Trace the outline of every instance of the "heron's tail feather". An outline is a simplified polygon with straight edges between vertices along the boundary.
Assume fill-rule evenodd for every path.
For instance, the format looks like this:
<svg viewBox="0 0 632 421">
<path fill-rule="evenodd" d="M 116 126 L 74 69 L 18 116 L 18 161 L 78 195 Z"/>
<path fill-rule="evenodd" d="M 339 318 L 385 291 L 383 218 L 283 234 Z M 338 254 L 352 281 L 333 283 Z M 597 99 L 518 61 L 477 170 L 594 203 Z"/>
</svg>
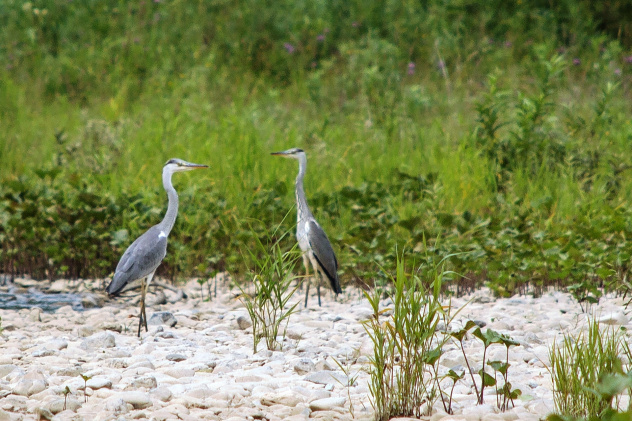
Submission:
<svg viewBox="0 0 632 421">
<path fill-rule="evenodd" d="M 338 277 L 337 272 L 333 270 L 333 274 L 329 272 L 315 254 L 314 255 L 314 256 L 320 267 L 327 277 L 330 283 L 331 289 L 337 294 L 343 293 L 342 292 L 342 291 Z"/>
<path fill-rule="evenodd" d="M 114 276 L 110 284 L 106 287 L 106 291 L 109 295 L 114 296 L 118 295 L 127 284 L 129 282 L 126 278 L 122 273 L 118 272 Z"/>
</svg>

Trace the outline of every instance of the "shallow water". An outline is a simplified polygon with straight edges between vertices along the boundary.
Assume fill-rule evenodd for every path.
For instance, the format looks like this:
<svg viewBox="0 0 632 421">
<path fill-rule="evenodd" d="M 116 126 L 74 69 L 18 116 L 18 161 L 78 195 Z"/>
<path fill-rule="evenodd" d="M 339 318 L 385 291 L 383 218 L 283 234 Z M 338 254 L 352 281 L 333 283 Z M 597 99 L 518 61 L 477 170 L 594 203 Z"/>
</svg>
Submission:
<svg viewBox="0 0 632 421">
<path fill-rule="evenodd" d="M 70 293 L 46 294 L 34 288 L 31 288 L 25 293 L 0 292 L 0 309 L 20 309 L 38 307 L 47 312 L 52 312 L 63 306 L 70 305 L 76 311 L 80 311 L 84 310 L 80 295 Z"/>
</svg>

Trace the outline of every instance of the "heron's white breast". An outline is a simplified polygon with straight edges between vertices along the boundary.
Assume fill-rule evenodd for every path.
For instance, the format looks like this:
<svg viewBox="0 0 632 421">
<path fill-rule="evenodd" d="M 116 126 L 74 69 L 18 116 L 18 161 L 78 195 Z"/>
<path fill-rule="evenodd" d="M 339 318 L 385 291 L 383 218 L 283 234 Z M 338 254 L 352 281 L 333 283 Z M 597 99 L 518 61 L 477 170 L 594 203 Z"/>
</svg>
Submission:
<svg viewBox="0 0 632 421">
<path fill-rule="evenodd" d="M 304 221 L 300 221 L 297 225 L 297 230 L 296 235 L 299 246 L 302 251 L 305 252 L 311 249 L 308 238 L 309 226 Z"/>
</svg>

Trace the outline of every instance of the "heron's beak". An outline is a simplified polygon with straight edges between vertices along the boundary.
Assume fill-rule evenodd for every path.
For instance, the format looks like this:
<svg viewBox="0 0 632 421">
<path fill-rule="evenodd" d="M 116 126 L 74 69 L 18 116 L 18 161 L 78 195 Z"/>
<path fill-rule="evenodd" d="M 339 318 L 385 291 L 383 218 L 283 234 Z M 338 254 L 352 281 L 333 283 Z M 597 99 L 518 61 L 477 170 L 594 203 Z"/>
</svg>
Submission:
<svg viewBox="0 0 632 421">
<path fill-rule="evenodd" d="M 287 151 L 280 151 L 278 152 L 272 152 L 271 155 L 278 156 L 287 157 L 291 157 L 294 156 Z"/>
<path fill-rule="evenodd" d="M 210 166 L 202 164 L 198 164 L 186 162 L 186 163 L 182 165 L 187 169 L 185 170 L 191 170 L 196 169 L 207 168 Z"/>
</svg>

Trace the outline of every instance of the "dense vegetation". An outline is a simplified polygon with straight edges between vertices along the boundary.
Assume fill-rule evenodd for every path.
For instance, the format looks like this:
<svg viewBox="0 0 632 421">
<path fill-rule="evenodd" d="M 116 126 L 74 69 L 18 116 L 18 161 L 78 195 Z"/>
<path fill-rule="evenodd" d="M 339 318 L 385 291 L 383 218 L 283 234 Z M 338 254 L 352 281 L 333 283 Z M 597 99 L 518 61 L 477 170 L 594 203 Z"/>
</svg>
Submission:
<svg viewBox="0 0 632 421">
<path fill-rule="evenodd" d="M 209 171 L 173 177 L 182 200 L 162 274 L 174 278 L 208 274 L 220 269 L 244 275 L 249 248 L 273 233 L 294 229 L 293 185 L 296 163 L 270 157 L 269 152 L 294 146 L 305 148 L 309 161 L 305 187 L 312 207 L 338 252 L 343 282 L 371 283 L 380 277 L 378 267 L 393 269 L 397 247 L 419 263 L 449 256 L 449 267 L 469 280 L 485 281 L 500 293 L 550 282 L 572 285 L 580 295 L 608 281 L 625 282 L 632 244 L 632 118 L 632 7 L 628 1 L 417 1 L 187 1 L 179 0 L 127 1 L 4 0 L 0 12 L 0 272 L 31 275 L 40 278 L 108 276 L 130 240 L 161 218 L 167 202 L 160 180 L 161 167 L 171 156 L 212 165 Z M 292 245 L 291 235 L 285 237 L 284 248 Z"/>
</svg>

